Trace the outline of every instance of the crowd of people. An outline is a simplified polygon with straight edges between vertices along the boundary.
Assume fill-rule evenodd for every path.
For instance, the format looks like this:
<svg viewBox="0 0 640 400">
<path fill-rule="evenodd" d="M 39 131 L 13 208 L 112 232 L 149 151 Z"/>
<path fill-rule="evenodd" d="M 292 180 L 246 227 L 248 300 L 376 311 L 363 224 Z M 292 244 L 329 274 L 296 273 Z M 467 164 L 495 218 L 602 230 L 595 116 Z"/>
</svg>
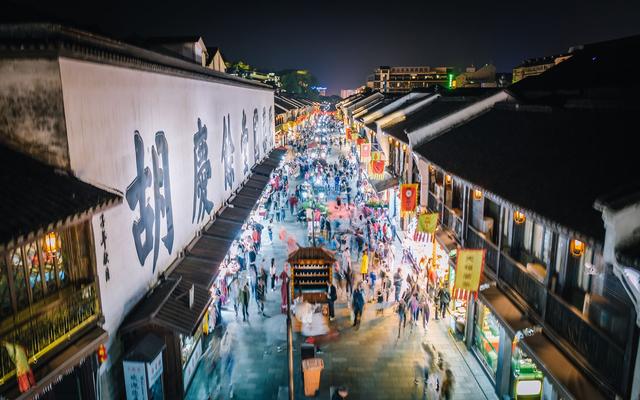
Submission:
<svg viewBox="0 0 640 400">
<path fill-rule="evenodd" d="M 276 240 L 289 240 L 289 251 L 298 246 L 297 239 L 293 240 L 281 229 L 274 240 L 274 225 L 287 219 L 308 225 L 307 245 L 321 245 L 333 251 L 336 258 L 333 283 L 328 283 L 327 294 L 329 321 L 335 321 L 335 304 L 342 301 L 347 305 L 353 326 L 356 330 L 360 328 L 365 308 L 369 304 L 376 309 L 375 318 L 397 317 L 397 337 L 402 339 L 408 322 L 410 332 L 419 331 L 426 335 L 431 317 L 444 317 L 450 299 L 448 290 L 428 285 L 424 274 L 413 267 L 404 251 L 398 251 L 396 229 L 388 210 L 377 201 L 377 193 L 369 186 L 365 171 L 361 168 L 353 144 L 342 137 L 331 137 L 318 141 L 312 126 L 302 131 L 300 139 L 290 145 L 286 162 L 273 173 L 262 212 L 262 221 L 249 221 L 249 232 L 240 241 L 234 262 L 237 271 L 228 287 L 219 288 L 218 308 L 229 301 L 233 303 L 236 319 L 248 320 L 250 299 L 255 299 L 258 313 L 264 316 L 266 292 L 281 289 L 281 312 L 286 313 L 289 270 L 287 265 L 276 265 L 275 259 L 261 256 L 264 226 L 271 245 Z M 431 360 L 425 374 L 425 388 L 437 392 L 441 398 L 450 398 L 453 376 L 440 359 L 439 363 Z M 345 398 L 348 391 L 346 387 L 336 392 L 336 398 Z M 336 149 L 338 154 L 331 156 Z"/>
</svg>

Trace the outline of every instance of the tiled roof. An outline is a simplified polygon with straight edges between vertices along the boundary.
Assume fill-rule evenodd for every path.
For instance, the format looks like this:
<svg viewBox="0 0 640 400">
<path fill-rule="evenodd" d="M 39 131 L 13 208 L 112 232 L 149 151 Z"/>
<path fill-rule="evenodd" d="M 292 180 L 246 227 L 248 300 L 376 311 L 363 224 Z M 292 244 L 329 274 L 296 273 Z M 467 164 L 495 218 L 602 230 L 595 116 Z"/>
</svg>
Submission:
<svg viewBox="0 0 640 400">
<path fill-rule="evenodd" d="M 597 242 L 604 243 L 604 230 L 601 213 L 592 207 L 596 198 L 614 188 L 638 181 L 638 176 L 630 171 L 637 171 L 637 148 L 626 144 L 635 140 L 627 127 L 635 125 L 635 116 L 623 110 L 598 110 L 558 109 L 518 106 L 501 104 L 465 124 L 455 127 L 416 149 L 419 154 L 447 171 L 492 193 L 527 212 L 532 212 L 548 222 Z"/>
<path fill-rule="evenodd" d="M 0 248 L 7 246 L 73 223 L 121 202 L 123 197 L 114 191 L 107 191 L 88 184 L 64 171 L 46 165 L 16 151 L 0 146 L 0 185 L 3 189 L 0 204 Z"/>
</svg>

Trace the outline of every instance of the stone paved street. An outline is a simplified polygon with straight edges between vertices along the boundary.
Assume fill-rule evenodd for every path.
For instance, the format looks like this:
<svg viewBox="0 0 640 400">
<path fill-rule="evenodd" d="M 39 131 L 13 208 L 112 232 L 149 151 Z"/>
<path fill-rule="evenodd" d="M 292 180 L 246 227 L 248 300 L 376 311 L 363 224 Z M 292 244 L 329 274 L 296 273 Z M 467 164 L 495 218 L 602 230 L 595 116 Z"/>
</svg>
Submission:
<svg viewBox="0 0 640 400">
<path fill-rule="evenodd" d="M 454 399 L 496 399 L 492 386 L 478 362 L 462 343 L 454 340 L 449 334 L 445 320 L 431 320 L 426 335 L 420 326 L 411 331 L 409 324 L 401 338 L 397 340 L 398 318 L 391 306 L 385 310 L 384 317 L 376 316 L 373 303 L 367 304 L 359 331 L 351 327 L 350 312 L 342 295 L 336 305 L 336 320 L 331 323 L 339 332 L 331 342 L 319 344 L 322 352 L 319 356 L 324 362 L 320 389 L 315 398 L 329 399 L 331 387 L 346 385 L 349 389 L 349 399 L 427 399 L 422 375 L 425 358 L 422 342 L 434 345 L 443 356 L 445 362 L 453 372 L 455 378 Z M 276 291 L 269 290 L 265 309 L 267 317 L 258 316 L 256 302 L 251 300 L 249 322 L 236 321 L 231 303 L 222 313 L 231 350 L 231 361 L 219 357 L 215 351 L 213 356 L 204 355 L 188 391 L 188 399 L 231 398 L 230 382 L 233 383 L 233 399 L 287 399 L 288 375 L 285 316 L 280 313 L 279 282 Z M 263 248 L 258 259 L 275 257 L 279 275 L 287 254 L 286 245 L 276 237 L 282 226 L 302 244 L 306 242 L 306 225 L 296 222 L 288 212 L 285 223 L 273 223 L 274 243 L 270 243 L 267 234 L 263 235 Z M 304 399 L 299 347 L 304 338 L 294 332 L 294 362 L 296 399 Z"/>
</svg>

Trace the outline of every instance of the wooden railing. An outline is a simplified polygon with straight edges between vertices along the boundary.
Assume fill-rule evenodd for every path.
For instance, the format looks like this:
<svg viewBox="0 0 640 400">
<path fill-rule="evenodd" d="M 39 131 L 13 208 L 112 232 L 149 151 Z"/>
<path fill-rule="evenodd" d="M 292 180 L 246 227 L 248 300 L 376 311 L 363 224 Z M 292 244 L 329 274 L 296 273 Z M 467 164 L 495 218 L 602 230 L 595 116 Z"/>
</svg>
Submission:
<svg viewBox="0 0 640 400">
<path fill-rule="evenodd" d="M 484 235 L 472 227 L 468 226 L 466 241 L 466 246 L 464 247 L 471 248 L 486 249 L 485 266 L 492 270 L 493 272 L 497 272 L 498 262 L 499 255 L 500 253 L 496 245 L 487 240 Z"/>
<path fill-rule="evenodd" d="M 625 351 L 606 334 L 583 318 L 581 314 L 552 292 L 547 295 L 545 324 L 549 327 L 580 353 L 587 361 L 612 387 L 617 388 L 619 392 L 623 392 L 625 376 L 628 372 L 626 368 Z"/>
<path fill-rule="evenodd" d="M 567 344 L 577 352 L 606 382 L 620 393 L 624 393 L 628 373 L 625 368 L 629 367 L 629 360 L 625 358 L 625 350 L 605 333 L 582 316 L 580 312 L 550 291 L 537 279 L 532 275 L 519 263 L 503 251 L 499 252 L 497 247 L 472 227 L 468 227 L 466 242 L 466 248 L 487 248 L 487 256 L 485 262 L 485 266 L 493 270 L 499 261 L 498 278 L 516 292 L 537 316 L 538 320 L 543 322 L 544 326 L 552 336 Z"/>
<path fill-rule="evenodd" d="M 451 209 L 445 206 L 444 207 L 444 219 L 443 224 L 453 231 L 460 240 L 463 234 L 463 226 L 462 219 L 456 215 L 456 213 Z"/>
<path fill-rule="evenodd" d="M 34 314 L 23 322 L 14 325 L 0 333 L 0 337 L 8 342 L 19 344 L 25 348 L 30 359 L 39 358 L 58 343 L 68 340 L 67 336 L 73 333 L 84 324 L 96 319 L 98 312 L 95 284 L 89 284 L 72 292 L 62 299 L 53 299 L 55 307 L 49 307 L 41 313 L 34 309 Z M 15 367 L 4 348 L 0 348 L 0 385 L 14 374 Z"/>
<path fill-rule="evenodd" d="M 545 309 L 546 295 L 547 291 L 544 285 L 538 281 L 535 277 L 530 274 L 516 261 L 504 253 L 502 253 L 500 262 L 499 277 L 501 279 L 516 291 L 541 318 Z"/>
</svg>

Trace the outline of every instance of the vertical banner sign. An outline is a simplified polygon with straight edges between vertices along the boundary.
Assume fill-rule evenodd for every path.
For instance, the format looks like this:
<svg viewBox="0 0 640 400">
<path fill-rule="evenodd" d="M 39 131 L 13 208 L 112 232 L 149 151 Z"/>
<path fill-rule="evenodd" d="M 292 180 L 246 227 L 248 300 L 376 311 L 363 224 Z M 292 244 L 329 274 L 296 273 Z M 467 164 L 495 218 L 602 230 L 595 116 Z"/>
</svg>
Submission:
<svg viewBox="0 0 640 400">
<path fill-rule="evenodd" d="M 477 291 L 480 283 L 480 279 L 484 263 L 486 251 L 485 249 L 459 249 L 457 258 L 454 288 L 456 289 L 472 291 Z"/>
<path fill-rule="evenodd" d="M 417 231 L 419 232 L 433 234 L 436 230 L 438 222 L 438 213 L 423 213 L 418 216 L 417 227 Z"/>
<path fill-rule="evenodd" d="M 351 129 L 348 127 L 347 126 L 345 133 L 346 131 L 346 138 L 347 140 L 351 140 Z"/>
<path fill-rule="evenodd" d="M 418 184 L 400 184 L 401 209 L 401 213 L 411 213 L 415 212 L 417 206 L 417 202 Z"/>
<path fill-rule="evenodd" d="M 360 145 L 360 158 L 361 162 L 368 163 L 371 158 L 371 144 L 369 143 L 364 143 Z"/>
</svg>

